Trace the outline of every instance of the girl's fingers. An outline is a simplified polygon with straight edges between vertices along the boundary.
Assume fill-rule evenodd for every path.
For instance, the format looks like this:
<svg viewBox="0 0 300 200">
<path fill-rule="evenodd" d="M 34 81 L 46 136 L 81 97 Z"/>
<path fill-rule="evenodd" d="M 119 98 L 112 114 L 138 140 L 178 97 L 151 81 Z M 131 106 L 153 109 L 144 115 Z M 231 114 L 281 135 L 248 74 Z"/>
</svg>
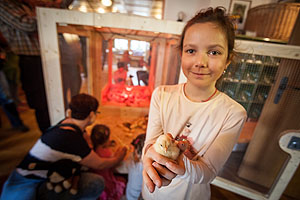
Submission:
<svg viewBox="0 0 300 200">
<path fill-rule="evenodd" d="M 155 168 L 161 177 L 162 177 L 168 180 L 172 180 L 175 176 L 176 178 L 176 174 L 172 172 L 165 167 L 161 165 L 156 162 L 153 162 L 152 164 Z"/>
<path fill-rule="evenodd" d="M 167 162 L 176 162 L 169 159 L 157 153 L 151 145 L 147 151 L 143 159 L 144 170 L 143 171 L 143 179 L 146 186 L 151 194 L 155 189 L 155 185 L 159 188 L 162 186 L 166 186 L 170 184 L 171 181 L 177 174 L 171 171 L 162 165 L 166 165 Z M 153 165 L 151 164 L 156 163 Z"/>
<path fill-rule="evenodd" d="M 161 178 L 160 177 L 156 171 L 153 167 L 149 168 L 148 170 L 146 169 L 147 174 L 155 185 L 160 188 L 162 184 L 161 182 Z"/>
<path fill-rule="evenodd" d="M 155 151 L 153 147 L 150 147 L 147 152 L 149 156 L 152 160 L 157 162 L 158 163 L 162 165 L 166 165 L 167 162 L 172 160 L 168 158 L 164 156 L 163 156 Z"/>
<path fill-rule="evenodd" d="M 183 155 L 180 155 L 179 159 L 178 160 L 178 164 L 173 162 L 167 162 L 166 165 L 167 168 L 174 173 L 180 175 L 184 175 L 185 173 L 185 166 L 183 160 Z"/>
<path fill-rule="evenodd" d="M 150 178 L 147 173 L 146 170 L 143 170 L 143 179 L 144 183 L 148 189 L 150 193 L 153 193 L 155 188 L 155 186 Z"/>
<path fill-rule="evenodd" d="M 162 184 L 161 181 L 161 179 L 159 175 L 155 169 L 152 165 L 152 160 L 148 158 L 144 158 L 144 163 L 143 161 L 144 166 L 144 170 L 149 178 L 150 178 L 152 183 L 153 183 L 158 187 L 160 188 Z"/>
<path fill-rule="evenodd" d="M 172 181 L 167 179 L 163 178 L 162 179 L 162 186 L 168 186 L 171 182 Z"/>
</svg>

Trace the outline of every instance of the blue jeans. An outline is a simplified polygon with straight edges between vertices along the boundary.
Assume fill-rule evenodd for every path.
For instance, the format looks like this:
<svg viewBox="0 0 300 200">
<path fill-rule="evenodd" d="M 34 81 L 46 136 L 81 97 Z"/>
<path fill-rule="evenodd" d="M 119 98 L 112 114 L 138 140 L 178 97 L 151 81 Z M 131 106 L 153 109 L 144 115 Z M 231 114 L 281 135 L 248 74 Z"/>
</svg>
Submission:
<svg viewBox="0 0 300 200">
<path fill-rule="evenodd" d="M 3 187 L 3 188 L 1 196 L 0 200 L 13 200 L 17 199 L 24 200 L 36 200 L 36 188 L 45 180 L 37 179 L 29 179 L 24 177 L 18 173 L 14 170 L 9 177 L 5 183 Z"/>
<path fill-rule="evenodd" d="M 13 102 L 13 101 L 10 97 L 10 95 L 9 86 L 6 78 L 5 75 L 1 69 L 0 72 L 0 105 L 7 104 Z"/>
<path fill-rule="evenodd" d="M 22 176 L 15 171 L 10 175 L 4 186 L 1 197 L 1 200 L 16 200 L 14 199 L 23 200 L 47 200 L 45 199 L 53 200 L 57 199 L 62 200 L 76 199 L 83 200 L 94 200 L 98 198 L 104 189 L 104 178 L 94 173 L 85 172 L 81 173 L 79 181 L 78 190 L 78 194 L 74 195 L 70 194 L 69 191 L 64 191 L 60 193 L 56 193 L 47 189 L 45 180 L 30 179 Z"/>
</svg>

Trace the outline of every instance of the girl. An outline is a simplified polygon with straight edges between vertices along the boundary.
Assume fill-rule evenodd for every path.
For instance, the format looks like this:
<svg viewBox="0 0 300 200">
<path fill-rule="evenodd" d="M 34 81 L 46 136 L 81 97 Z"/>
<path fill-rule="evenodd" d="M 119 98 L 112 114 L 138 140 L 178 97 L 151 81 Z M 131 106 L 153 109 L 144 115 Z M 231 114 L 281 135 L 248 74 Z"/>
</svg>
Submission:
<svg viewBox="0 0 300 200">
<path fill-rule="evenodd" d="M 244 108 L 225 94 L 217 90 L 215 86 L 216 82 L 230 63 L 234 54 L 234 29 L 229 17 L 225 15 L 225 8 L 217 7 L 201 11 L 186 24 L 181 37 L 180 46 L 182 65 L 182 70 L 187 79 L 187 83 L 170 86 L 161 86 L 155 89 L 152 95 L 147 132 L 143 157 L 143 163 L 144 167 L 143 174 L 144 185 L 142 194 L 144 199 L 210 199 L 210 184 L 224 164 L 229 156 L 238 138 L 239 134 L 246 119 L 246 112 Z M 182 155 L 174 162 L 156 153 L 152 145 L 159 136 L 170 132 L 175 139 L 187 139 L 191 145 L 190 150 Z"/>
<path fill-rule="evenodd" d="M 112 167 L 107 169 L 97 170 L 93 171 L 100 175 L 105 179 L 105 188 L 101 195 L 99 199 L 104 200 L 119 200 L 122 196 L 124 192 L 125 186 L 125 181 L 118 180 L 116 176 L 114 175 Z M 98 124 L 93 127 L 91 134 L 91 139 L 93 146 L 94 150 L 100 157 L 104 158 L 108 158 L 112 157 L 112 152 L 110 148 L 108 147 L 112 146 L 113 141 L 109 140 L 110 133 L 110 129 L 106 126 L 101 124 Z"/>
<path fill-rule="evenodd" d="M 129 200 L 136 200 L 140 197 L 142 188 L 142 180 L 143 182 L 142 173 L 143 167 L 141 159 L 142 154 L 142 150 L 144 145 L 146 134 L 140 134 L 130 143 L 133 145 L 134 149 L 132 156 L 128 157 L 125 161 L 123 161 L 121 165 L 115 169 L 120 173 L 124 173 L 128 174 L 128 180 L 126 188 L 126 199 Z"/>
</svg>

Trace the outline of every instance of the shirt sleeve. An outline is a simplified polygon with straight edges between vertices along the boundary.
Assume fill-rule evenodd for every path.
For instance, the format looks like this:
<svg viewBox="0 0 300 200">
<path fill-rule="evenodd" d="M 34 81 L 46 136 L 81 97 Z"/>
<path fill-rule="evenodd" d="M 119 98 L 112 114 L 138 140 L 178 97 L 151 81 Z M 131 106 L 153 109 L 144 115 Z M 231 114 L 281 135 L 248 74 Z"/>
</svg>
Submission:
<svg viewBox="0 0 300 200">
<path fill-rule="evenodd" d="M 197 155 L 193 160 L 189 160 L 188 158 L 184 156 L 184 160 L 186 171 L 184 175 L 177 177 L 180 178 L 185 179 L 194 184 L 205 184 L 211 182 L 216 176 L 227 160 L 232 151 L 233 148 L 238 138 L 243 126 L 246 119 L 246 113 L 243 109 L 243 111 L 236 113 L 229 118 L 225 123 L 223 127 L 220 132 L 204 154 L 202 155 Z"/>
<path fill-rule="evenodd" d="M 161 119 L 160 110 L 161 102 L 161 87 L 158 87 L 153 91 L 151 99 L 149 113 L 147 129 L 146 133 L 146 137 L 143 152 L 143 156 L 144 154 L 145 149 L 149 144 L 153 144 L 160 135 L 163 134 L 162 124 Z"/>
</svg>

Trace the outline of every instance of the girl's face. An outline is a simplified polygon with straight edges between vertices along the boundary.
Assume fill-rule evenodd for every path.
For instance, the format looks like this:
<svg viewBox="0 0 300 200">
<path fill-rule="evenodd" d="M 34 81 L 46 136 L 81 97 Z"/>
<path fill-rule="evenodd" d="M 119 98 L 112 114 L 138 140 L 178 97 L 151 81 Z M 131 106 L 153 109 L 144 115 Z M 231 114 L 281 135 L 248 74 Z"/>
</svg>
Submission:
<svg viewBox="0 0 300 200">
<path fill-rule="evenodd" d="M 207 22 L 205 23 L 198 23 L 193 25 L 187 29 L 184 39 L 183 43 L 182 56 L 182 69 L 184 74 L 187 78 L 187 84 L 191 84 L 199 88 L 206 88 L 215 87 L 216 82 L 230 63 L 228 59 L 228 46 L 226 37 L 222 30 L 214 23 Z"/>
</svg>

